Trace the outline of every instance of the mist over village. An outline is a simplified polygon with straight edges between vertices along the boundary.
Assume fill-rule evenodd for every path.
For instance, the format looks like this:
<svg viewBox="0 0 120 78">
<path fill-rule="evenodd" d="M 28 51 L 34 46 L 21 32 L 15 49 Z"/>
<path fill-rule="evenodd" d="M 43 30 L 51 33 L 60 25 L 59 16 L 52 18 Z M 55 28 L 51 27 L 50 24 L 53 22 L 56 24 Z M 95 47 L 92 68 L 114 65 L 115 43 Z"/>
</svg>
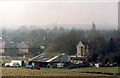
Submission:
<svg viewBox="0 0 120 78">
<path fill-rule="evenodd" d="M 38 2 L 39 3 L 33 2 L 16 2 L 8 2 L 1 6 L 0 6 L 2 14 L 3 20 L 0 24 L 0 60 L 1 58 L 0 65 L 0 69 L 3 76 L 44 76 L 97 76 L 113 76 L 117 78 L 120 74 L 120 67 L 119 69 L 120 63 L 120 27 L 116 24 L 118 24 L 117 19 L 118 17 L 116 7 L 116 3 L 105 3 L 103 2 L 99 3 L 95 2 L 91 3 L 86 2 L 84 3 L 68 2 L 64 3 L 64 2 L 60 3 L 56 2 L 57 3 L 51 2 L 52 3 L 46 2 L 42 2 L 44 3 Z M 111 12 L 115 11 L 115 13 Z M 108 13 L 105 12 L 108 11 Z"/>
<path fill-rule="evenodd" d="M 25 55 L 27 57 L 31 57 L 35 56 L 44 52 L 55 53 L 66 53 L 70 55 L 76 55 L 77 53 L 77 49 L 76 47 L 79 42 L 81 42 L 84 46 L 88 46 L 88 54 L 86 59 L 84 59 L 88 61 L 97 62 L 110 63 L 117 62 L 117 56 L 119 55 L 118 38 L 118 30 L 96 30 L 96 26 L 97 27 L 94 22 L 92 23 L 91 24 L 91 29 L 87 30 L 77 29 L 66 29 L 63 27 L 58 27 L 56 23 L 53 28 L 54 29 L 45 28 L 47 29 L 38 28 L 34 26 L 29 27 L 23 26 L 19 27 L 21 28 L 11 30 L 3 29 L 2 31 L 2 35 L 1 39 L 3 48 L 2 48 L 1 52 L 4 55 L 15 57 L 21 56 L 21 57 Z M 43 46 L 44 46 L 44 50 L 40 47 Z M 22 49 L 24 50 L 20 50 L 20 48 Z"/>
</svg>

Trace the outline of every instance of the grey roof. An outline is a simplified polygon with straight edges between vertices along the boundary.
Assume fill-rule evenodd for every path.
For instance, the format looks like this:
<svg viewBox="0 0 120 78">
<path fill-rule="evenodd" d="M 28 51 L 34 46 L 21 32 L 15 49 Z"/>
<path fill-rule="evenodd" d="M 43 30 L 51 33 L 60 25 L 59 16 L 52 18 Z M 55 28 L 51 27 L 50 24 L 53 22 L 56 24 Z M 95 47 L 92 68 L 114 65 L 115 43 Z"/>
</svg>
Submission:
<svg viewBox="0 0 120 78">
<path fill-rule="evenodd" d="M 64 53 L 43 53 L 37 56 L 32 58 L 30 61 L 34 61 L 41 62 L 46 62 L 46 61 L 51 59 L 55 57 L 55 56 L 59 56 L 58 57 L 62 55 Z"/>
<path fill-rule="evenodd" d="M 17 43 L 17 48 L 26 49 L 28 49 L 28 45 L 26 43 L 22 42 L 23 43 Z"/>
</svg>

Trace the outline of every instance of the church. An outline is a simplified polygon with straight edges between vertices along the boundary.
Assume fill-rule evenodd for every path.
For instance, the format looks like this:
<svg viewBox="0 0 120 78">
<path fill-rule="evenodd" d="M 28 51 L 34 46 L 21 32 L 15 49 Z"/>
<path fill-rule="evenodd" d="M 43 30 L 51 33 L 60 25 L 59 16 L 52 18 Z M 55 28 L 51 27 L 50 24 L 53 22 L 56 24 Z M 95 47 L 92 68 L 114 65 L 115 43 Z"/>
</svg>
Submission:
<svg viewBox="0 0 120 78">
<path fill-rule="evenodd" d="M 71 60 L 72 63 L 76 63 L 77 64 L 83 61 L 87 61 L 86 60 L 89 54 L 89 47 L 86 45 L 85 45 L 80 41 L 76 47 L 77 49 L 77 51 L 75 55 L 72 55 L 70 56 Z"/>
</svg>

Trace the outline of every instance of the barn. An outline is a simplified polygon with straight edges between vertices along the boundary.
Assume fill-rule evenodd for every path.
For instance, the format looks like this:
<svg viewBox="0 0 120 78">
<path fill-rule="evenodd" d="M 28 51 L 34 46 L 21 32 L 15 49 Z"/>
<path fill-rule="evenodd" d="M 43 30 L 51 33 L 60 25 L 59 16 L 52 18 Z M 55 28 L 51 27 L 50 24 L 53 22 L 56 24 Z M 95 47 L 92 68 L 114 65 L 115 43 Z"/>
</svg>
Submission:
<svg viewBox="0 0 120 78">
<path fill-rule="evenodd" d="M 68 64 L 70 60 L 69 56 L 67 55 L 69 54 L 63 53 L 50 53 L 44 52 L 46 53 L 42 53 L 36 56 L 29 60 L 29 64 L 32 65 L 33 61 L 35 64 L 38 64 L 42 67 L 49 67 L 47 66 L 57 67 L 57 64 L 61 64 L 59 63 L 63 64 L 63 65 L 65 68 Z"/>
</svg>

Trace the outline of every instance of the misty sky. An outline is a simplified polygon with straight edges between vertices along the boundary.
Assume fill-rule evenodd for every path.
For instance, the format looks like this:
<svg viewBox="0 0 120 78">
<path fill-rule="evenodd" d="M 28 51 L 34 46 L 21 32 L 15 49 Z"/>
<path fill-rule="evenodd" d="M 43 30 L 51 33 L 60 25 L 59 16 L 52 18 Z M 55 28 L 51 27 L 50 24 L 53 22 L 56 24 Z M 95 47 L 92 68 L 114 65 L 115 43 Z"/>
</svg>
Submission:
<svg viewBox="0 0 120 78">
<path fill-rule="evenodd" d="M 109 26 L 113 28 L 117 28 L 118 20 L 118 4 L 116 1 L 118 0 L 114 0 L 115 2 L 106 1 L 106 2 L 99 2 L 94 1 L 90 2 L 90 1 L 81 2 L 77 1 L 76 2 L 68 1 L 64 2 L 57 1 L 59 2 L 50 1 L 52 2 L 46 1 L 47 2 L 41 1 L 0 1 L 0 25 L 2 26 L 6 26 L 8 27 L 13 26 L 30 25 L 38 25 L 36 26 L 43 24 L 53 24 L 57 22 L 59 24 L 87 24 L 91 25 L 93 21 L 98 25 L 105 25 Z"/>
</svg>

